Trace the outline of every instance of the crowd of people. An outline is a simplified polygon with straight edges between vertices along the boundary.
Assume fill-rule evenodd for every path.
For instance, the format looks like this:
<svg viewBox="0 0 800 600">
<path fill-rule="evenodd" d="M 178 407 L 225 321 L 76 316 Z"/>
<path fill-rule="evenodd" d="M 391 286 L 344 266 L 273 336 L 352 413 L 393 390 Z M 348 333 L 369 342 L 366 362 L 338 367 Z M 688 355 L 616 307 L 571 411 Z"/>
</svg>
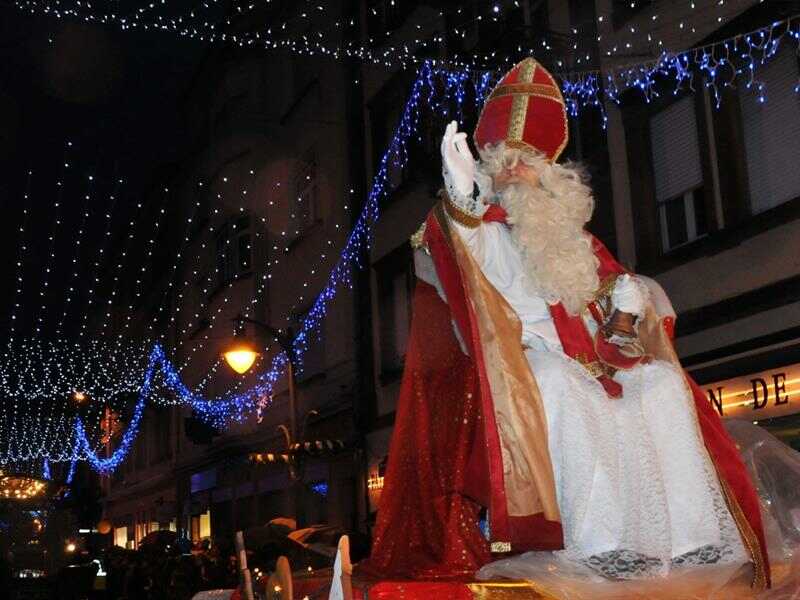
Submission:
<svg viewBox="0 0 800 600">
<path fill-rule="evenodd" d="M 200 590 L 227 588 L 235 588 L 238 584 L 236 561 L 232 546 L 204 544 L 185 554 L 178 545 L 171 548 L 142 548 L 138 550 L 130 550 L 114 547 L 107 550 L 105 563 L 106 575 L 106 600 L 189 600 Z"/>
</svg>

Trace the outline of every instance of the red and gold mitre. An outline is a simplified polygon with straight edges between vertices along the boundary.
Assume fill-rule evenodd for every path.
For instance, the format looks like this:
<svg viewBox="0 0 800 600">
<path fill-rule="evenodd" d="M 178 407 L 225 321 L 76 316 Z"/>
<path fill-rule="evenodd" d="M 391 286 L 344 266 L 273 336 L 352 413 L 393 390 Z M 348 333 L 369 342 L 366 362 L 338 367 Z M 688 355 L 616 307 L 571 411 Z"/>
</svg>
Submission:
<svg viewBox="0 0 800 600">
<path fill-rule="evenodd" d="M 494 144 L 504 141 L 508 147 L 540 151 L 552 162 L 556 162 L 568 141 L 568 129 L 566 107 L 559 87 L 552 75 L 533 58 L 526 58 L 505 75 L 487 98 L 473 137 L 479 150 L 488 144 Z"/>
</svg>

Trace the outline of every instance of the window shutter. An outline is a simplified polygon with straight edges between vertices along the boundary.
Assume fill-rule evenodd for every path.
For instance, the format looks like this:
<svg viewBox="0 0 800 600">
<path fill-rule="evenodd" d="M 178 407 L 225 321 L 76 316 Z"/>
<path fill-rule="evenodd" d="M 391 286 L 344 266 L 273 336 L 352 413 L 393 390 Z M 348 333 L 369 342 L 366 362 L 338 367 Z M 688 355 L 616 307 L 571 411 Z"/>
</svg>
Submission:
<svg viewBox="0 0 800 600">
<path fill-rule="evenodd" d="M 662 202 L 673 198 L 702 184 L 703 180 L 699 146 L 694 96 L 690 95 L 674 103 L 656 115 L 651 120 L 651 141 L 657 201 Z"/>
<path fill-rule="evenodd" d="M 753 213 L 758 213 L 800 196 L 800 172 L 797 162 L 800 151 L 800 95 L 794 91 L 798 81 L 798 63 L 793 49 L 785 45 L 768 63 L 756 69 L 754 79 L 765 84 L 765 102 L 759 102 L 756 83 L 749 90 L 742 84 L 739 91 L 743 125 L 751 207 Z"/>
</svg>

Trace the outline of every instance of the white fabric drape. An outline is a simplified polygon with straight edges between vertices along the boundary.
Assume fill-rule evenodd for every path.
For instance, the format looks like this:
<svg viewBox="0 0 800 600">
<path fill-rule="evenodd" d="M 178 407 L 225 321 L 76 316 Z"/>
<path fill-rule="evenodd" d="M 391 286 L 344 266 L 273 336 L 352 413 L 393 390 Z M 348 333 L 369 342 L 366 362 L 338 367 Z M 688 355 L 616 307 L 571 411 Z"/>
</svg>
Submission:
<svg viewBox="0 0 800 600">
<path fill-rule="evenodd" d="M 668 363 L 657 361 L 615 375 L 625 391 L 621 399 L 610 399 L 601 385 L 577 362 L 564 354 L 546 302 L 530 293 L 520 254 L 505 224 L 487 222 L 472 230 L 453 223 L 487 278 L 517 313 L 522 323 L 522 343 L 530 349 L 525 352 L 545 404 L 551 457 L 566 546 L 558 555 L 613 579 L 665 573 L 680 565 L 730 562 L 738 565 L 748 560 L 735 524 L 727 508 L 712 463 L 706 451 L 695 415 L 693 399 L 681 373 Z M 483 568 L 482 575 L 503 576 L 506 561 Z M 526 561 L 525 554 L 511 562 Z M 587 316 L 586 324 L 595 327 Z"/>
</svg>

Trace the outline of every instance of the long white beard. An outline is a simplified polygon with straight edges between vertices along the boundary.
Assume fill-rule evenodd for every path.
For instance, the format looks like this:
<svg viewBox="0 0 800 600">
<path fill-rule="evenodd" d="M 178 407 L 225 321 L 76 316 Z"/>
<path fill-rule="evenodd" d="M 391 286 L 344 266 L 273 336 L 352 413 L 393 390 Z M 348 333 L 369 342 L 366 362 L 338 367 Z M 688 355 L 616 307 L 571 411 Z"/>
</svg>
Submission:
<svg viewBox="0 0 800 600">
<path fill-rule="evenodd" d="M 510 185 L 499 193 L 500 203 L 507 212 L 513 240 L 521 252 L 522 260 L 533 294 L 540 296 L 550 303 L 561 302 L 570 314 L 579 314 L 594 295 L 599 286 L 598 261 L 592 249 L 590 236 L 584 231 L 586 209 L 578 204 L 586 201 L 591 202 L 591 198 L 556 198 L 547 190 L 521 183 Z"/>
</svg>

